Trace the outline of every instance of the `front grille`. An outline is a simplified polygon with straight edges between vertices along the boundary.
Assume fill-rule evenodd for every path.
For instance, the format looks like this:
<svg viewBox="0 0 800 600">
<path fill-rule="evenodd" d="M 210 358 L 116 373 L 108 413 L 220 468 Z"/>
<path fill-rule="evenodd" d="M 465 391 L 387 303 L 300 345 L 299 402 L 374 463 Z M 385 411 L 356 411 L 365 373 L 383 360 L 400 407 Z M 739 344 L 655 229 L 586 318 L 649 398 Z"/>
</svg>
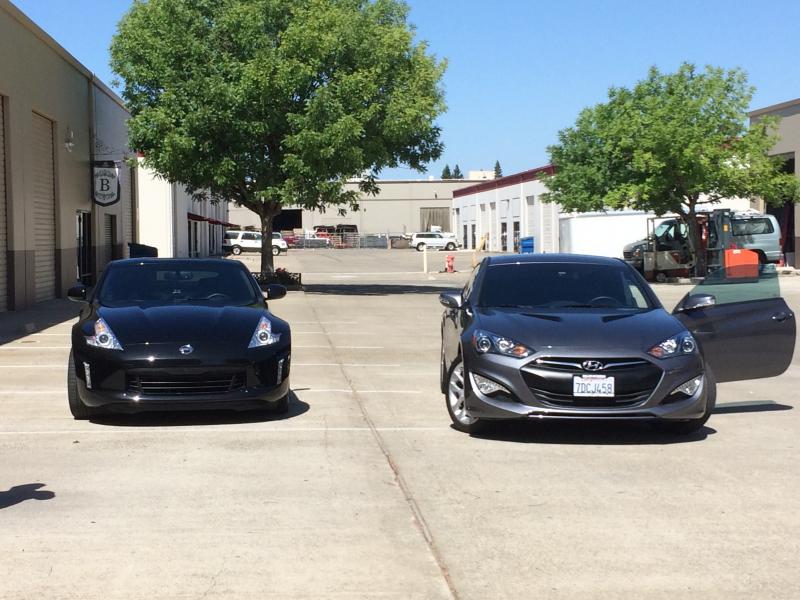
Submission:
<svg viewBox="0 0 800 600">
<path fill-rule="evenodd" d="M 143 396 L 184 396 L 208 394 L 219 394 L 239 390 L 245 387 L 246 379 L 245 371 L 227 372 L 210 372 L 187 374 L 174 374 L 161 372 L 128 374 L 127 379 L 127 391 L 132 394 Z"/>
<path fill-rule="evenodd" d="M 541 402 L 560 407 L 590 408 L 634 406 L 647 400 L 662 378 L 662 370 L 648 361 L 637 358 L 619 358 L 607 359 L 564 357 L 542 357 L 524 366 L 521 372 L 524 380 L 536 398 Z M 573 397 L 573 376 L 590 374 L 606 375 L 615 377 L 615 397 Z M 596 361 L 603 364 L 603 369 L 594 371 L 586 370 L 582 366 L 585 361 Z"/>
<path fill-rule="evenodd" d="M 632 260 L 634 255 L 632 251 L 623 251 L 623 258 L 626 260 Z"/>
</svg>

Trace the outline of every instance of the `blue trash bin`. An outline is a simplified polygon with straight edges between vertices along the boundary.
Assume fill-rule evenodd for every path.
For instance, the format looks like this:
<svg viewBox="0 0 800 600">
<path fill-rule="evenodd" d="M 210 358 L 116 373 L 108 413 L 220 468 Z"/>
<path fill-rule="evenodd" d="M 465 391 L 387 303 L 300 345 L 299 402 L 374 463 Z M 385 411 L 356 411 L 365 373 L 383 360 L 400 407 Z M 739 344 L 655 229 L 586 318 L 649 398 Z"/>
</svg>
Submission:
<svg viewBox="0 0 800 600">
<path fill-rule="evenodd" d="M 520 254 L 533 254 L 535 247 L 535 241 L 533 236 L 529 237 L 524 237 L 520 239 Z"/>
</svg>

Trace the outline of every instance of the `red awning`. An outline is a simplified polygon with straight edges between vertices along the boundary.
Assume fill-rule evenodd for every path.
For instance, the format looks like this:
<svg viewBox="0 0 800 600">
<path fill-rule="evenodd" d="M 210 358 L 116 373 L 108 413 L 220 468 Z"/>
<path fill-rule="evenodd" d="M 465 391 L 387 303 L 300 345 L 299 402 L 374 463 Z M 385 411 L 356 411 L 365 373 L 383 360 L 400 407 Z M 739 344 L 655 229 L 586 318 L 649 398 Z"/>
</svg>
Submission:
<svg viewBox="0 0 800 600">
<path fill-rule="evenodd" d="M 200 221 L 209 221 L 209 219 L 208 218 L 201 215 L 198 215 L 193 213 L 187 212 L 187 217 L 189 220 Z"/>
</svg>

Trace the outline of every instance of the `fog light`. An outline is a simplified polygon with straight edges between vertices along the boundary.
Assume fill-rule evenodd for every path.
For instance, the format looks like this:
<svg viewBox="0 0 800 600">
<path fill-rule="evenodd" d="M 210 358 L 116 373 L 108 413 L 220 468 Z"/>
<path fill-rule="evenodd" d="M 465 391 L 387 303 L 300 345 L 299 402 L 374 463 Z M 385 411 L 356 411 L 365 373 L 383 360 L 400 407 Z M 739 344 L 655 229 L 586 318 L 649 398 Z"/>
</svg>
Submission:
<svg viewBox="0 0 800 600">
<path fill-rule="evenodd" d="M 277 379 L 276 383 L 281 384 L 283 380 L 283 372 L 285 361 L 285 359 L 280 359 L 278 363 L 277 374 Z"/>
<path fill-rule="evenodd" d="M 672 393 L 674 394 L 679 393 L 683 394 L 687 396 L 693 396 L 697 391 L 701 385 L 704 377 L 700 375 L 682 384 L 676 388 Z"/>
<path fill-rule="evenodd" d="M 488 378 L 475 374 L 471 374 L 472 382 L 475 388 L 485 395 L 491 395 L 500 392 L 502 392 L 510 395 L 509 390 L 500 384 Z"/>
<path fill-rule="evenodd" d="M 83 365 L 85 376 L 85 380 L 87 389 L 91 389 L 92 385 L 91 372 L 89 363 L 83 361 Z"/>
</svg>

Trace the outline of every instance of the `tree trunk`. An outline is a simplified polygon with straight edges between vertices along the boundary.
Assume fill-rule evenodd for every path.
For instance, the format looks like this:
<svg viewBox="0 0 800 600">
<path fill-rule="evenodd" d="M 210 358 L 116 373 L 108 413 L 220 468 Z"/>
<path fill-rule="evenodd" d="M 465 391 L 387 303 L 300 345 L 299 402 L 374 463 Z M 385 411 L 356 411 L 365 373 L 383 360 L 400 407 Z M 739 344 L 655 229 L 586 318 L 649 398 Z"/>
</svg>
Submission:
<svg viewBox="0 0 800 600">
<path fill-rule="evenodd" d="M 701 233 L 700 226 L 697 218 L 696 207 L 693 202 L 688 208 L 689 209 L 685 217 L 687 226 L 690 248 L 695 261 L 694 274 L 699 277 L 704 277 L 707 272 L 707 262 L 706 251 L 702 248 Z"/>
<path fill-rule="evenodd" d="M 261 251 L 260 272 L 263 278 L 274 272 L 274 264 L 272 252 L 272 227 L 275 214 L 270 211 L 266 211 L 260 215 L 261 219 L 262 244 Z"/>
</svg>

